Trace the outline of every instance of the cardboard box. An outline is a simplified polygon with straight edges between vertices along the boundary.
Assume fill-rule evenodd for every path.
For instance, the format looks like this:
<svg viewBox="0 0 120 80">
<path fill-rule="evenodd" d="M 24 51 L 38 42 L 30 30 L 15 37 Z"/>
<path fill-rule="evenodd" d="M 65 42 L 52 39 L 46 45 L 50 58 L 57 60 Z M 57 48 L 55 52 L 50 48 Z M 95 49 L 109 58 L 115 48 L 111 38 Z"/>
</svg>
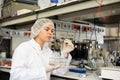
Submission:
<svg viewBox="0 0 120 80">
<path fill-rule="evenodd" d="M 10 17 L 16 12 L 19 10 L 23 9 L 27 9 L 32 10 L 39 9 L 39 6 L 37 5 L 35 5 L 23 3 L 11 1 L 12 2 L 10 2 L 4 6 L 3 5 L 2 13 L 2 17 L 7 18 L 5 17 Z"/>
<path fill-rule="evenodd" d="M 18 10 L 16 13 L 15 11 L 16 15 L 16 16 L 28 13 L 32 12 L 32 10 L 26 9 L 20 9 L 22 10 Z"/>
</svg>

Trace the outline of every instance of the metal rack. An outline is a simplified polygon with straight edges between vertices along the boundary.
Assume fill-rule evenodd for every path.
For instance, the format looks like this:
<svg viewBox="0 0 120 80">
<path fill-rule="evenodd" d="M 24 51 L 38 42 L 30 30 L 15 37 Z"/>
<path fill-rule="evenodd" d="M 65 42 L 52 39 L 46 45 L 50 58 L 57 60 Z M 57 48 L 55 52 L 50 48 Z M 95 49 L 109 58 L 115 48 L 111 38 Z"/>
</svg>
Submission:
<svg viewBox="0 0 120 80">
<path fill-rule="evenodd" d="M 17 24 L 24 23 L 36 20 L 37 18 L 48 17 L 59 15 L 65 14 L 78 11 L 84 10 L 92 8 L 98 7 L 98 3 L 97 5 L 96 2 L 94 0 L 90 0 L 85 2 L 80 2 L 78 1 L 74 3 L 70 4 L 68 4 L 57 6 L 53 6 L 49 8 L 42 10 L 37 9 L 39 10 L 33 10 L 35 11 L 19 16 L 13 17 L 8 19 L 4 19 L 0 20 L 0 27 L 3 27 Z M 104 0 L 103 5 L 106 5 L 120 2 L 119 0 Z M 93 4 L 95 5 L 92 5 Z"/>
</svg>

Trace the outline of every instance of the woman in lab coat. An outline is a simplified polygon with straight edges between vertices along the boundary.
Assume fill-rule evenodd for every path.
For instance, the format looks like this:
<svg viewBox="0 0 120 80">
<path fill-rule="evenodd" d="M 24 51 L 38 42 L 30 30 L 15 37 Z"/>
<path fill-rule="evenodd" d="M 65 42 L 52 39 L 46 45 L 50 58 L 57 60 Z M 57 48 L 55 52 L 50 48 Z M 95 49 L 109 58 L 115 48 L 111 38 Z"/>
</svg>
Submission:
<svg viewBox="0 0 120 80">
<path fill-rule="evenodd" d="M 65 60 L 66 58 L 66 65 L 62 66 L 60 64 L 56 63 L 54 63 L 54 65 L 49 64 L 51 56 L 52 58 L 56 56 L 54 54 L 48 46 L 47 43 L 48 42 L 51 40 L 53 33 L 54 29 L 54 25 L 52 21 L 49 19 L 44 18 L 42 19 L 38 19 L 31 28 L 31 33 L 32 39 L 28 41 L 21 43 L 15 50 L 12 59 L 12 64 L 10 74 L 10 80 L 50 80 L 50 75 L 51 73 L 59 75 L 60 74 L 65 74 L 65 73 L 67 70 L 71 60 L 71 57 L 69 53 L 71 51 L 75 48 L 70 40 L 65 40 L 62 52 L 62 56 Z"/>
</svg>

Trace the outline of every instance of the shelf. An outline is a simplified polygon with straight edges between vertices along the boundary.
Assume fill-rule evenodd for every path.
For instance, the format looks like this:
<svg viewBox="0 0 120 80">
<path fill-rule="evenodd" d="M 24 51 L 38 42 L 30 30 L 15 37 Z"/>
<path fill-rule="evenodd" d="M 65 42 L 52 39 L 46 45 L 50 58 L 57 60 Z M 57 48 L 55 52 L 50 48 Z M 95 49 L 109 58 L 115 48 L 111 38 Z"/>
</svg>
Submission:
<svg viewBox="0 0 120 80">
<path fill-rule="evenodd" d="M 10 68 L 0 67 L 0 71 L 6 72 L 10 73 Z"/>
<path fill-rule="evenodd" d="M 0 66 L 0 68 L 4 68 L 9 69 L 12 67 L 10 66 Z"/>
<path fill-rule="evenodd" d="M 120 40 L 120 37 L 116 36 L 104 36 L 104 40 Z"/>
<path fill-rule="evenodd" d="M 24 23 L 36 20 L 37 18 L 48 17 L 59 15 L 65 14 L 78 11 L 92 8 L 98 7 L 98 3 L 97 5 L 96 1 L 92 0 L 88 0 L 90 1 L 83 2 L 79 2 L 79 1 L 75 3 L 71 4 L 67 4 L 58 6 L 53 6 L 49 8 L 42 10 L 36 10 L 30 13 L 19 16 L 13 17 L 8 19 L 4 19 L 0 21 L 0 27 L 3 27 L 17 24 Z M 104 0 L 102 4 L 102 5 L 106 5 L 120 2 L 120 0 Z M 92 5 L 93 4 L 95 5 Z"/>
</svg>

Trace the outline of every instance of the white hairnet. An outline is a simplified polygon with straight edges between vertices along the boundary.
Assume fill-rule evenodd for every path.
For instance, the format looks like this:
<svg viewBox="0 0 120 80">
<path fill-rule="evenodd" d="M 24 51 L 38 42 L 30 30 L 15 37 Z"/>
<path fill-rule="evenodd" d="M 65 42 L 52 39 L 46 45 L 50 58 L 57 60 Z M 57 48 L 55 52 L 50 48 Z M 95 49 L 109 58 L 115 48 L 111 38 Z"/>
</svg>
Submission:
<svg viewBox="0 0 120 80">
<path fill-rule="evenodd" d="M 32 38 L 36 37 L 39 33 L 41 29 L 45 24 L 49 23 L 53 24 L 54 27 L 54 25 L 52 21 L 51 20 L 46 18 L 43 18 L 41 19 L 36 20 L 36 21 L 31 28 L 31 38 Z"/>
</svg>

